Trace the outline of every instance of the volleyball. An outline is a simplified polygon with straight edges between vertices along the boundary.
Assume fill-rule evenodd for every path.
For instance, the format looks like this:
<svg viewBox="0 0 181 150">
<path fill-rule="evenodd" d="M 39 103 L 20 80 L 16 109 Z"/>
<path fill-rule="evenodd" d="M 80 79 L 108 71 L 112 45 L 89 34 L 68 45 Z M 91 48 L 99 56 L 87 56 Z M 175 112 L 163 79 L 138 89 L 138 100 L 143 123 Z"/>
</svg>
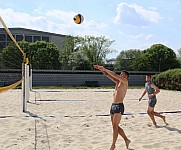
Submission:
<svg viewBox="0 0 181 150">
<path fill-rule="evenodd" d="M 83 15 L 79 14 L 78 14 L 76 15 L 75 15 L 73 19 L 76 24 L 81 24 L 84 20 L 84 19 Z"/>
</svg>

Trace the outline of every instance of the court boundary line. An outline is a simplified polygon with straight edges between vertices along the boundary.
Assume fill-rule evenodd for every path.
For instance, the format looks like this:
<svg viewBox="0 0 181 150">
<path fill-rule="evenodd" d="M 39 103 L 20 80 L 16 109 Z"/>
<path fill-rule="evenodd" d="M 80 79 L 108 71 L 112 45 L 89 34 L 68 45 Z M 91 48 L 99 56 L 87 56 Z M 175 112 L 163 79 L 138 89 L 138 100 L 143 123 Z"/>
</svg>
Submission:
<svg viewBox="0 0 181 150">
<path fill-rule="evenodd" d="M 58 116 L 58 117 L 54 115 L 37 115 L 32 113 L 28 111 L 24 112 L 28 114 L 29 115 L 23 116 L 12 116 L 8 115 L 0 116 L 0 119 L 13 118 L 36 118 L 34 119 L 38 118 L 43 120 L 46 121 L 44 118 L 64 118 L 68 117 L 72 118 L 81 117 L 106 117 L 111 115 L 109 114 L 99 114 L 95 115 L 97 114 L 93 115 L 66 115 Z M 161 114 L 163 113 L 174 114 L 181 113 L 181 110 L 176 110 L 178 111 L 167 111 L 157 112 Z M 145 112 L 141 112 L 137 113 L 126 113 L 122 115 L 125 116 L 133 116 L 137 114 L 142 114 L 140 115 L 148 114 Z"/>
</svg>

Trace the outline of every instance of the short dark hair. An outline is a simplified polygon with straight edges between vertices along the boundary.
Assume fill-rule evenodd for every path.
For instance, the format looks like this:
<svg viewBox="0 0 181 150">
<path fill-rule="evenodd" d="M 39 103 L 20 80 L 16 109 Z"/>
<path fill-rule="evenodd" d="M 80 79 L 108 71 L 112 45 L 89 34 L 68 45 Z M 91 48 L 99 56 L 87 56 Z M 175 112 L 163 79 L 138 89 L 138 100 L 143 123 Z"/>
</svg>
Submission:
<svg viewBox="0 0 181 150">
<path fill-rule="evenodd" d="M 129 72 L 125 70 L 122 70 L 122 72 L 124 72 L 127 76 L 128 78 L 129 76 Z"/>
<path fill-rule="evenodd" d="M 151 77 L 151 75 L 149 74 L 147 74 L 145 75 Z"/>
</svg>

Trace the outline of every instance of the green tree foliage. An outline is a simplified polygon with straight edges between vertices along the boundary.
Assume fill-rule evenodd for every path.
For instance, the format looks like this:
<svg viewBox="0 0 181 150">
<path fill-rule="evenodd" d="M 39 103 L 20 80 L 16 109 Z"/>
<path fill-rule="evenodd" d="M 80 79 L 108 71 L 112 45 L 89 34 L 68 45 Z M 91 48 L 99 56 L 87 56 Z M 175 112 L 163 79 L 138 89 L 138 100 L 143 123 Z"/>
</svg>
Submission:
<svg viewBox="0 0 181 150">
<path fill-rule="evenodd" d="M 77 69 L 81 70 L 86 69 L 92 69 L 92 65 L 95 64 L 103 64 L 105 59 L 106 55 L 112 52 L 113 50 L 110 49 L 110 45 L 114 42 L 109 40 L 104 37 L 100 37 L 86 36 L 84 38 L 80 37 L 67 36 L 67 38 L 64 43 L 63 47 L 60 51 L 60 61 L 62 65 L 62 69 L 67 70 Z"/>
<path fill-rule="evenodd" d="M 181 48 L 179 49 L 178 50 L 178 56 L 181 57 Z"/>
<path fill-rule="evenodd" d="M 178 51 L 178 53 L 177 60 L 178 60 L 180 64 L 180 69 L 181 67 L 181 47 Z"/>
<path fill-rule="evenodd" d="M 111 44 L 115 41 L 110 41 L 110 40 L 105 38 L 104 36 L 98 37 L 89 36 L 85 36 L 84 40 L 82 44 L 82 51 L 84 54 L 88 59 L 91 65 L 96 64 L 104 64 L 105 59 L 108 53 L 109 54 L 111 53 L 115 50 L 110 49 Z"/>
<path fill-rule="evenodd" d="M 71 68 L 73 70 L 91 70 L 92 66 L 90 64 L 88 60 L 83 54 L 81 51 L 76 51 L 78 52 L 74 52 L 69 56 L 69 60 L 68 62 L 69 68 Z"/>
<path fill-rule="evenodd" d="M 135 69 L 141 71 L 164 71 L 170 69 L 176 68 L 179 67 L 179 63 L 177 59 L 176 60 L 176 56 L 175 52 L 171 49 L 161 44 L 155 44 L 148 48 L 148 49 L 143 51 L 143 52 L 138 58 L 136 61 L 135 65 Z"/>
<path fill-rule="evenodd" d="M 180 68 L 178 69 L 174 69 L 168 70 L 159 74 L 153 76 L 152 79 L 153 81 L 159 88 L 171 90 L 177 90 L 181 91 L 181 70 Z"/>
<path fill-rule="evenodd" d="M 60 51 L 60 62 L 62 65 L 62 69 L 67 70 L 71 70 L 73 66 L 71 65 L 73 64 L 72 61 L 73 61 L 72 59 L 75 58 L 76 58 L 76 56 L 74 57 L 71 55 L 75 55 L 78 50 L 79 50 L 80 44 L 82 40 L 82 38 L 80 37 L 67 36 L 65 41 L 64 42 L 63 48 Z M 76 65 L 75 68 L 77 68 Z M 71 61 L 70 60 L 71 58 Z M 76 63 L 76 60 L 75 61 Z M 69 64 L 70 63 L 72 64 Z"/>
<path fill-rule="evenodd" d="M 52 43 L 50 43 L 43 41 L 38 41 L 34 43 L 29 43 L 25 41 L 20 41 L 22 42 L 18 42 L 18 43 L 23 50 L 27 55 L 34 69 L 58 69 L 59 63 L 59 51 L 56 45 Z M 2 60 L 5 68 L 17 69 L 21 69 L 23 60 L 23 55 L 20 51 L 15 45 L 14 43 L 10 43 L 7 47 L 3 49 L 2 54 Z"/>
<path fill-rule="evenodd" d="M 2 50 L 2 60 L 1 60 L 3 64 L 3 66 L 1 66 L 2 68 L 15 69 L 21 69 L 22 67 L 23 58 L 23 54 L 21 52 L 14 43 L 10 43 L 9 45 Z M 28 42 L 22 41 L 23 42 L 18 42 L 19 46 L 26 52 L 29 46 Z"/>
<path fill-rule="evenodd" d="M 2 53 L 0 51 L 0 69 L 3 68 L 4 64 L 3 65 Z"/>
<path fill-rule="evenodd" d="M 58 69 L 60 65 L 59 60 L 59 52 L 58 48 L 54 43 L 50 43 L 43 41 L 37 41 L 34 43 L 30 43 L 29 47 L 29 51 L 27 53 L 29 60 L 30 58 L 30 63 L 31 63 L 34 69 Z"/>
<path fill-rule="evenodd" d="M 135 62 L 137 58 L 141 55 L 141 51 L 136 49 L 132 49 L 128 50 L 125 50 L 121 51 L 117 58 L 116 57 L 115 68 L 113 69 L 118 70 L 127 70 L 131 71 L 135 70 Z"/>
</svg>

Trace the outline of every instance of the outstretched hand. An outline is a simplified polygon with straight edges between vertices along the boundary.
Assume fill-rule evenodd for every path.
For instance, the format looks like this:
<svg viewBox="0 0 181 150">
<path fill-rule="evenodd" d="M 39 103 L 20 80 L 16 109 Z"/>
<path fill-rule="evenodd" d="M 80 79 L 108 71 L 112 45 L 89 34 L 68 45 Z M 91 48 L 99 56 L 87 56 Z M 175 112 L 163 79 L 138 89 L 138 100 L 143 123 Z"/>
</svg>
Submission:
<svg viewBox="0 0 181 150">
<path fill-rule="evenodd" d="M 105 71 L 106 70 L 103 66 L 95 65 L 94 64 L 94 68 L 95 68 L 101 71 Z"/>
</svg>

